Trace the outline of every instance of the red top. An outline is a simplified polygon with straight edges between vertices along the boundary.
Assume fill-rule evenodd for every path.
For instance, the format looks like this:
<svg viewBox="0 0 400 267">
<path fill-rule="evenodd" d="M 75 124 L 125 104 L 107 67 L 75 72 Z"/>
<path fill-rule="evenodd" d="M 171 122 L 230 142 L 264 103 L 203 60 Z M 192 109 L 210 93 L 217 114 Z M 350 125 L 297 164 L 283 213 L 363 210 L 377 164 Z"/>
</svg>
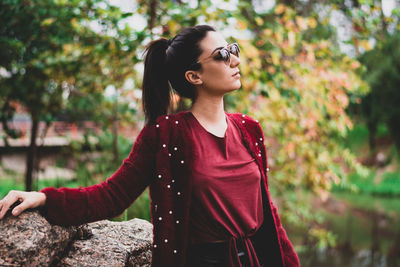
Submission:
<svg viewBox="0 0 400 267">
<path fill-rule="evenodd" d="M 154 124 L 145 125 L 138 136 L 129 155 L 122 163 L 121 167 L 107 180 L 93 186 L 74 188 L 53 188 L 49 187 L 41 190 L 47 197 L 45 206 L 40 207 L 41 213 L 52 223 L 62 225 L 77 225 L 113 217 L 122 213 L 149 185 L 151 201 L 151 215 L 153 227 L 152 262 L 152 267 L 168 266 L 175 267 L 185 267 L 189 235 L 189 228 L 192 192 L 192 179 L 186 179 L 192 175 L 194 153 L 193 146 L 196 142 L 192 137 L 188 120 L 189 115 L 186 111 L 173 114 L 159 116 Z M 277 210 L 270 197 L 268 185 L 268 165 L 266 149 L 263 143 L 264 139 L 263 132 L 259 123 L 245 114 L 233 113 L 226 113 L 230 120 L 240 129 L 243 143 L 256 161 L 262 175 L 261 187 L 264 205 L 264 218 L 262 226 L 255 236 L 258 245 L 257 250 L 268 259 L 268 266 L 299 267 L 299 259 L 281 223 Z M 231 266 L 240 267 L 236 260 Z M 233 243 L 231 247 L 235 248 L 235 241 Z"/>
<path fill-rule="evenodd" d="M 240 130 L 236 124 L 226 115 L 227 129 L 224 137 L 219 137 L 207 131 L 198 121 L 193 114 L 189 112 L 189 124 L 193 140 L 202 140 L 194 143 L 194 161 L 192 177 L 193 181 L 192 205 L 190 215 L 190 243 L 214 242 L 219 240 L 242 239 L 246 245 L 253 266 L 259 266 L 253 245 L 248 237 L 252 236 L 263 223 L 263 216 L 261 186 L 261 174 L 257 164 L 242 142 Z M 230 262 L 236 262 L 237 249 L 230 241 L 230 251 L 234 254 Z"/>
</svg>

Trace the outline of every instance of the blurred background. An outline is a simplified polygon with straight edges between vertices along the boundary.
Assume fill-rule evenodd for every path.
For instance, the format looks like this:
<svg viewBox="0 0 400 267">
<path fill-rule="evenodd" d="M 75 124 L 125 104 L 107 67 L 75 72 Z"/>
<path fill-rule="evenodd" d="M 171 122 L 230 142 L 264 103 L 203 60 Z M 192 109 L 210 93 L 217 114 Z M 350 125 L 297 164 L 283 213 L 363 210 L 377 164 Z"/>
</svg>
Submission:
<svg viewBox="0 0 400 267">
<path fill-rule="evenodd" d="M 88 186 L 103 181 L 115 171 L 129 152 L 138 133 L 145 123 L 141 105 L 141 89 L 144 47 L 150 40 L 161 37 L 171 38 L 184 27 L 199 24 L 211 24 L 228 40 L 238 42 L 241 49 L 241 73 L 242 89 L 225 96 L 225 107 L 228 112 L 243 112 L 260 121 L 264 131 L 268 156 L 270 189 L 284 225 L 299 254 L 303 266 L 400 266 L 400 23 L 400 0 L 336 0 L 332 1 L 300 0 L 109 0 L 0 0 L 0 199 L 11 189 L 38 190 L 48 186 L 61 187 Z M 150 220 L 148 190 L 130 208 L 113 220 L 120 221 L 137 217 Z M 174 112 L 190 107 L 188 100 L 174 97 Z"/>
</svg>

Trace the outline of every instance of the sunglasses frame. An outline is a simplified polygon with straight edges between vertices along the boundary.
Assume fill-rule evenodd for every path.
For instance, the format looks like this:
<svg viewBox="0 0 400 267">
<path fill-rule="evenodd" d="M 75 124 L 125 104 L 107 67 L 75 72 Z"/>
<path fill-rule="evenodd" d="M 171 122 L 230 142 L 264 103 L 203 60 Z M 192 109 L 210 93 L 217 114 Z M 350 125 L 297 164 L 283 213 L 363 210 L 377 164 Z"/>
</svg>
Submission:
<svg viewBox="0 0 400 267">
<path fill-rule="evenodd" d="M 222 48 L 218 50 L 216 54 L 215 53 L 201 60 L 196 62 L 196 64 L 202 63 L 203 62 L 211 58 L 215 60 L 220 60 L 224 61 L 225 64 L 229 65 L 230 63 L 231 57 L 230 55 L 232 54 L 238 57 L 239 57 L 240 53 L 240 49 L 238 44 L 235 42 L 236 43 L 229 44 L 225 47 Z M 237 52 L 237 54 L 236 54 L 230 49 L 233 47 L 235 47 Z"/>
</svg>

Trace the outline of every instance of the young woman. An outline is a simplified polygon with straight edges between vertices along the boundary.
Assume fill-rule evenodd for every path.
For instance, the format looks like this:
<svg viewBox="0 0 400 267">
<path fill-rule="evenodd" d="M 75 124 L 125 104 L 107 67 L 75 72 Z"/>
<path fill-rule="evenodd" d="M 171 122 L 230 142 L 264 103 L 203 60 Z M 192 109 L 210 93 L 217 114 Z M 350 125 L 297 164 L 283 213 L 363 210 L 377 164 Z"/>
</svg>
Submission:
<svg viewBox="0 0 400 267">
<path fill-rule="evenodd" d="M 121 213 L 150 185 L 151 217 L 153 227 L 152 266 L 208 266 L 299 266 L 298 257 L 281 224 L 275 207 L 271 201 L 267 181 L 268 168 L 263 133 L 258 122 L 243 114 L 232 114 L 224 111 L 223 96 L 241 87 L 239 69 L 239 46 L 235 43 L 229 44 L 210 26 L 201 25 L 185 29 L 171 40 L 161 38 L 150 43 L 147 48 L 143 85 L 143 105 L 146 118 L 146 124 L 137 138 L 129 156 L 124 160 L 120 168 L 108 180 L 96 185 L 78 189 L 58 188 L 46 188 L 38 192 L 11 191 L 0 203 L 0 220 L 4 216 L 9 207 L 18 200 L 22 201 L 11 213 L 18 216 L 25 209 L 38 207 L 42 215 L 51 223 L 62 225 L 77 225 L 113 217 Z M 190 110 L 167 115 L 170 104 L 171 87 L 182 97 L 191 98 L 192 104 Z"/>
</svg>

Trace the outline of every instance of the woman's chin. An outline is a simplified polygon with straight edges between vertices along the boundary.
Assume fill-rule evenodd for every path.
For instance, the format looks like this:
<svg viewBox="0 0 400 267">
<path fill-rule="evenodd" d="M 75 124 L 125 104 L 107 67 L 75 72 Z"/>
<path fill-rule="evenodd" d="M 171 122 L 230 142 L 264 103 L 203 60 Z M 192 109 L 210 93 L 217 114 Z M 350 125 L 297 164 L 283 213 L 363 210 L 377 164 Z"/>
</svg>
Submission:
<svg viewBox="0 0 400 267">
<path fill-rule="evenodd" d="M 230 88 L 229 89 L 227 93 L 235 91 L 239 89 L 240 89 L 241 85 L 239 83 L 239 86 L 233 86 Z"/>
<path fill-rule="evenodd" d="M 234 86 L 234 90 L 236 90 L 240 88 L 241 87 L 241 83 L 239 79 L 235 84 Z"/>
</svg>

